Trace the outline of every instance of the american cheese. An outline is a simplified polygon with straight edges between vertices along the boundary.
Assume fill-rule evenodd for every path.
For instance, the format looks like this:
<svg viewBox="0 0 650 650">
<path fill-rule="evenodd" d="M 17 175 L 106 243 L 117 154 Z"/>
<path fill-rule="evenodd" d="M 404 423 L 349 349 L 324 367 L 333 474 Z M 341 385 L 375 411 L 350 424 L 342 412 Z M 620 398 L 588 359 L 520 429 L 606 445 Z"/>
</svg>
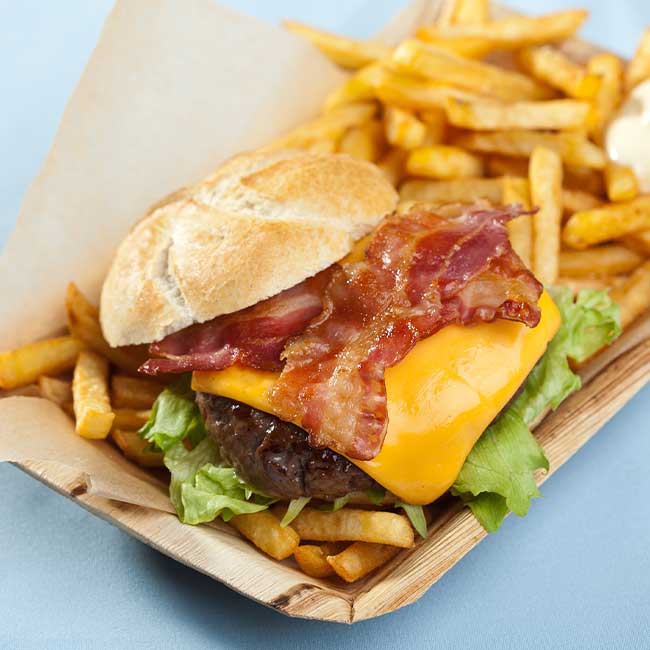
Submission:
<svg viewBox="0 0 650 650">
<path fill-rule="evenodd" d="M 542 317 L 538 327 L 530 329 L 520 323 L 499 321 L 467 327 L 449 326 L 421 342 L 397 365 L 386 370 L 385 376 L 388 402 L 389 426 L 381 452 L 371 461 L 352 461 L 381 484 L 407 503 L 420 504 L 430 503 L 449 489 L 476 440 L 516 392 L 543 353 L 560 325 L 560 315 L 550 296 L 545 292 L 540 300 Z M 244 367 L 232 367 L 219 372 L 194 372 L 192 386 L 194 390 L 221 395 L 250 405 L 262 411 L 272 412 L 268 396 L 277 375 Z"/>
</svg>

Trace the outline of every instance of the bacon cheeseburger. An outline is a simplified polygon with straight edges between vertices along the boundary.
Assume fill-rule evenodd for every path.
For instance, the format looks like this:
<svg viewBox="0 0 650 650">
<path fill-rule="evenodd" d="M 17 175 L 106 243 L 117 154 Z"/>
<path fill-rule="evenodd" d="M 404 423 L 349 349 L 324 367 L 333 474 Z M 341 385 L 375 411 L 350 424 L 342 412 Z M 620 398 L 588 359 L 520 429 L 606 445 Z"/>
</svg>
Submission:
<svg viewBox="0 0 650 650">
<path fill-rule="evenodd" d="M 310 498 L 333 509 L 360 495 L 405 509 L 422 532 L 421 505 L 429 504 L 451 489 L 471 503 L 484 526 L 494 529 L 509 509 L 523 515 L 537 492 L 532 472 L 548 463 L 527 427 L 548 405 L 555 406 L 578 382 L 567 365 L 569 335 L 556 340 L 538 365 L 562 322 L 559 308 L 511 248 L 505 223 L 522 213 L 517 207 L 447 209 L 437 212 L 423 205 L 397 211 L 398 195 L 376 167 L 348 156 L 279 152 L 236 157 L 205 181 L 174 194 L 155 206 L 122 243 L 103 287 L 100 316 L 104 333 L 111 346 L 150 343 L 150 357 L 140 372 L 165 378 L 172 385 L 161 394 L 141 434 L 165 452 L 165 462 L 172 474 L 171 497 L 183 521 L 193 523 L 266 509 L 272 501 L 290 501 L 288 522 Z M 592 313 L 562 293 L 558 304 L 574 321 Z M 481 448 L 476 443 L 489 426 L 494 435 Z"/>
</svg>

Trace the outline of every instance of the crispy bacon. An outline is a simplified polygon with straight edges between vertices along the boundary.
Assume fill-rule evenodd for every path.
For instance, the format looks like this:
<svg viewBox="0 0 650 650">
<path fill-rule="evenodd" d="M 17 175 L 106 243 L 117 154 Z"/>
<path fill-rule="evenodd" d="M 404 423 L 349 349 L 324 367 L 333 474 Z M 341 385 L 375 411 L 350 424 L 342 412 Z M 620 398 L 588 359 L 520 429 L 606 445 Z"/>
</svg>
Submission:
<svg viewBox="0 0 650 650">
<path fill-rule="evenodd" d="M 221 370 L 236 363 L 264 370 L 279 371 L 282 367 L 281 352 L 289 338 L 304 330 L 310 321 L 322 311 L 322 293 L 331 275 L 331 269 L 327 269 L 316 276 L 253 306 L 179 331 L 150 346 L 150 353 L 164 358 L 149 359 L 140 368 L 140 372 L 152 375 L 163 373 L 179 373 L 197 370 Z"/>
<path fill-rule="evenodd" d="M 285 420 L 302 423 L 312 445 L 327 447 L 355 459 L 372 459 L 380 451 L 387 427 L 387 403 L 384 376 L 385 369 L 399 362 L 420 341 L 452 322 L 465 325 L 499 318 L 519 321 L 533 328 L 539 322 L 540 310 L 536 304 L 543 287 L 525 267 L 511 248 L 504 223 L 522 213 L 514 207 L 501 210 L 473 210 L 450 222 L 431 212 L 419 210 L 400 216 L 389 216 L 371 236 L 364 260 L 337 267 L 325 292 L 323 312 L 306 329 L 288 342 L 282 354 L 286 363 L 271 397 L 275 413 Z"/>
</svg>

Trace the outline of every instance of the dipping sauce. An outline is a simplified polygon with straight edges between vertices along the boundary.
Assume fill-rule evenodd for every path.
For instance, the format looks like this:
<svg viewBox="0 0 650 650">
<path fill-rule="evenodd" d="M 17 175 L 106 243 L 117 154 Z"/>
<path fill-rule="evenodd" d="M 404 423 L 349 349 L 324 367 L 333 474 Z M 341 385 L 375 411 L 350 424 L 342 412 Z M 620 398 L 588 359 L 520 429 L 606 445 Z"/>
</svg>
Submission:
<svg viewBox="0 0 650 650">
<path fill-rule="evenodd" d="M 637 86 L 632 92 L 622 106 L 608 128 L 605 142 L 608 155 L 612 160 L 632 167 L 638 179 L 640 190 L 645 193 L 650 192 L 650 78 Z"/>
</svg>

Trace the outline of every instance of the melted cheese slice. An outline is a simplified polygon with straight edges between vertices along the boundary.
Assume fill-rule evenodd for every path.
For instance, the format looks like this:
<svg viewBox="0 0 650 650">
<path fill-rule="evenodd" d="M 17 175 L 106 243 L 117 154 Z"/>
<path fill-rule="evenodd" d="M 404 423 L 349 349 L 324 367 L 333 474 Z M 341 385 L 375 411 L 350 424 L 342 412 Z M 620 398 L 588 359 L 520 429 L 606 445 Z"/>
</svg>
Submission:
<svg viewBox="0 0 650 650">
<path fill-rule="evenodd" d="M 541 356 L 560 325 L 560 315 L 550 296 L 545 292 L 540 300 L 542 315 L 539 325 L 531 329 L 517 322 L 497 321 L 468 327 L 448 326 L 432 336 L 419 342 L 400 363 L 386 370 L 385 377 L 388 401 L 389 424 L 382 451 L 371 461 L 352 461 L 387 489 L 409 504 L 425 504 L 435 500 L 450 488 L 477 439 L 513 396 Z M 278 376 L 274 373 L 235 366 L 219 372 L 194 372 L 192 384 L 193 390 L 221 395 L 250 405 L 260 410 L 273 413 L 267 396 Z"/>
</svg>

